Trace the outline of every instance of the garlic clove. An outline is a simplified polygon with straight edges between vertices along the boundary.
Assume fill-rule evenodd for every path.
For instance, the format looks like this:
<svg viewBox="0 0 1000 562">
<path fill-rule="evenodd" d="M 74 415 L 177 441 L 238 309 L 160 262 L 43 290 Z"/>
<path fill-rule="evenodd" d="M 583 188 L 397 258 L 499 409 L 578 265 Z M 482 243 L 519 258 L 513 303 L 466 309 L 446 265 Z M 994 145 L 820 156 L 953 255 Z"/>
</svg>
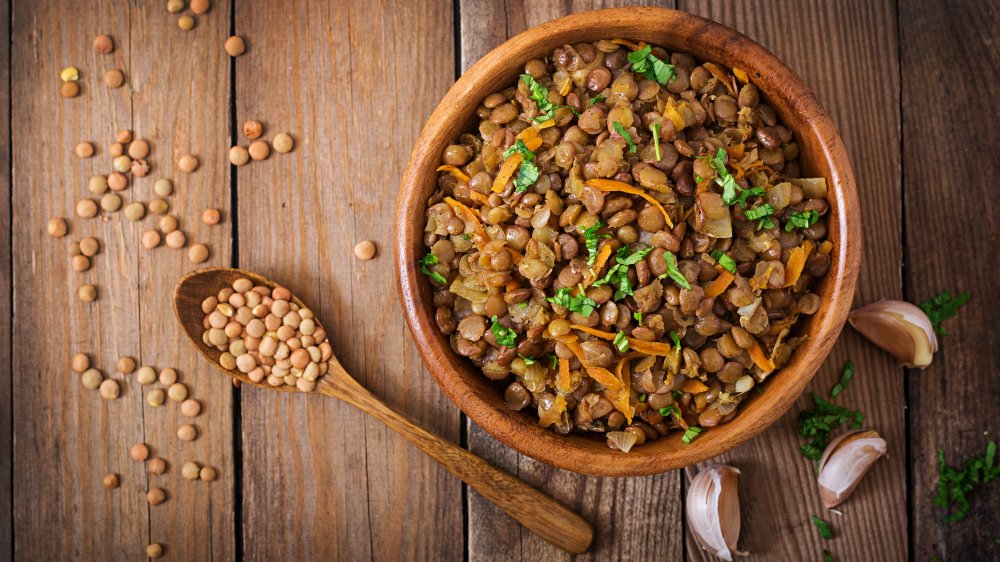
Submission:
<svg viewBox="0 0 1000 562">
<path fill-rule="evenodd" d="M 885 455 L 887 448 L 886 442 L 875 430 L 855 430 L 844 433 L 828 445 L 819 463 L 817 482 L 819 486 L 821 500 L 824 508 L 829 509 L 841 504 L 853 491 L 876 460 Z"/>
<path fill-rule="evenodd" d="M 905 366 L 924 368 L 930 365 L 938 346 L 932 323 L 924 312 L 918 306 L 903 301 L 883 300 L 852 311 L 848 318 L 851 325 L 871 342 L 889 353 L 901 364 Z"/>
<path fill-rule="evenodd" d="M 692 479 L 685 502 L 688 525 L 696 541 L 705 550 L 722 559 L 731 562 L 734 554 L 745 554 L 736 550 L 740 529 L 740 516 L 737 484 L 740 471 L 734 467 L 718 464 L 712 464 L 707 466 Z"/>
</svg>

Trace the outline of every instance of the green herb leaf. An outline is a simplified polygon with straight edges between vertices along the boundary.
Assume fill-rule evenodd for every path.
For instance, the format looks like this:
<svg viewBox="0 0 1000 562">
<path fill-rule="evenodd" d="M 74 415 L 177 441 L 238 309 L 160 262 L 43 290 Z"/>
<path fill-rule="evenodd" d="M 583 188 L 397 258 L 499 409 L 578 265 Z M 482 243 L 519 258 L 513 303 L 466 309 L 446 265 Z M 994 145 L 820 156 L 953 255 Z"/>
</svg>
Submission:
<svg viewBox="0 0 1000 562">
<path fill-rule="evenodd" d="M 517 177 L 515 178 L 514 185 L 517 193 L 521 193 L 525 191 L 536 182 L 540 175 L 540 171 L 532 161 L 524 160 L 520 165 Z"/>
<path fill-rule="evenodd" d="M 641 311 L 637 311 L 633 313 L 633 318 L 635 319 L 639 326 L 642 326 L 642 323 L 643 319 Z"/>
<path fill-rule="evenodd" d="M 585 244 L 588 251 L 588 256 L 587 265 L 593 265 L 596 259 L 600 240 L 606 238 L 610 238 L 610 234 L 599 234 L 598 231 L 603 225 L 599 221 L 591 227 L 584 230 L 583 235 L 585 240 Z"/>
<path fill-rule="evenodd" d="M 511 348 L 515 348 L 517 341 L 517 334 L 511 329 L 504 326 L 498 322 L 497 316 L 493 316 L 491 319 L 492 323 L 491 330 L 498 344 L 504 347 Z"/>
<path fill-rule="evenodd" d="M 628 59 L 632 64 L 632 69 L 636 72 L 643 74 L 646 78 L 656 81 L 664 86 L 675 74 L 673 65 L 664 62 L 656 56 L 651 54 L 651 46 L 647 46 L 642 49 L 628 53 Z"/>
<path fill-rule="evenodd" d="M 532 161 L 535 155 L 526 145 L 522 139 L 517 139 L 516 143 L 502 153 L 503 158 L 507 158 L 515 153 L 519 153 L 521 156 L 523 161 Z"/>
<path fill-rule="evenodd" d="M 618 352 L 624 353 L 629 350 L 629 343 L 627 337 L 623 331 L 619 331 L 616 335 L 613 341 L 614 346 L 620 351 Z"/>
<path fill-rule="evenodd" d="M 833 562 L 833 556 L 829 551 L 824 549 L 822 552 L 823 554 L 823 558 L 824 562 Z"/>
<path fill-rule="evenodd" d="M 631 137 L 628 132 L 620 122 L 614 120 L 613 125 L 614 129 L 627 141 L 629 148 L 629 152 L 633 154 L 636 150 L 636 147 Z"/>
<path fill-rule="evenodd" d="M 737 203 L 741 206 L 746 206 L 749 197 L 754 196 L 762 196 L 766 193 L 763 187 L 753 187 L 749 189 L 742 189 L 736 182 L 735 178 L 727 169 L 725 163 L 727 154 L 725 150 L 720 147 L 714 156 L 709 159 L 711 165 L 717 174 L 715 182 L 723 188 L 722 199 L 728 206 Z"/>
<path fill-rule="evenodd" d="M 646 401 L 647 395 L 644 393 L 639 395 L 639 402 L 643 403 L 644 402 Z"/>
<path fill-rule="evenodd" d="M 563 307 L 573 312 L 586 316 L 590 316 L 597 307 L 597 303 L 588 297 L 582 292 L 576 296 L 572 295 L 571 289 L 564 287 L 559 289 L 553 297 L 548 297 L 546 300 Z"/>
<path fill-rule="evenodd" d="M 676 350 L 679 351 L 681 350 L 681 344 L 680 339 L 678 335 L 675 331 L 671 330 L 669 333 L 669 336 L 674 345 Z"/>
<path fill-rule="evenodd" d="M 651 126 L 651 130 L 654 143 L 655 152 L 656 160 L 660 161 L 662 158 L 659 139 L 661 127 L 659 123 L 653 123 Z"/>
<path fill-rule="evenodd" d="M 938 451 L 939 469 L 938 493 L 934 501 L 935 505 L 946 510 L 945 521 L 952 522 L 959 521 L 965 518 L 971 506 L 968 494 L 977 488 L 989 483 L 1000 476 L 1000 465 L 996 464 L 997 446 L 996 441 L 990 441 L 987 445 L 984 455 L 971 457 L 965 461 L 961 471 L 951 468 L 946 464 L 943 450 Z"/>
<path fill-rule="evenodd" d="M 766 191 L 761 187 L 753 187 L 749 189 L 742 189 L 737 186 L 735 187 L 741 192 L 737 198 L 737 203 L 741 206 L 745 207 L 750 196 L 762 196 L 766 194 Z"/>
<path fill-rule="evenodd" d="M 525 356 L 520 354 L 517 355 L 523 360 L 525 366 L 529 366 L 535 364 L 536 362 L 535 358 Z"/>
<path fill-rule="evenodd" d="M 940 326 L 941 322 L 956 315 L 958 308 L 967 303 L 971 299 L 971 294 L 967 291 L 963 292 L 956 297 L 952 297 L 951 293 L 946 290 L 919 305 L 921 309 L 925 312 L 932 323 L 936 334 L 943 335 L 948 335 L 948 333 L 944 328 Z"/>
<path fill-rule="evenodd" d="M 801 229 L 811 227 L 819 218 L 819 213 L 815 210 L 806 210 L 808 211 L 795 212 L 790 215 L 789 219 L 784 228 L 786 232 L 791 232 L 796 228 Z"/>
<path fill-rule="evenodd" d="M 812 395 L 815 405 L 814 409 L 801 412 L 798 419 L 799 433 L 802 437 L 812 439 L 809 443 L 802 445 L 800 449 L 805 457 L 818 462 L 829 443 L 829 436 L 832 431 L 845 424 L 854 429 L 860 428 L 864 421 L 865 417 L 861 410 L 853 411 L 827 401 L 813 393 Z"/>
<path fill-rule="evenodd" d="M 605 100 L 607 98 L 603 95 L 600 95 L 600 94 L 590 100 L 588 105 L 591 107 L 598 103 L 599 103 Z"/>
<path fill-rule="evenodd" d="M 692 426 L 687 429 L 682 437 L 682 443 L 689 444 L 699 436 L 704 430 L 697 426 Z"/>
<path fill-rule="evenodd" d="M 447 281 L 445 277 L 438 272 L 430 270 L 429 267 L 439 263 L 439 259 L 434 253 L 429 253 L 420 260 L 420 270 L 423 274 L 427 275 L 435 282 L 441 285 L 446 285 Z"/>
<path fill-rule="evenodd" d="M 827 522 L 821 518 L 816 516 L 811 517 L 812 522 L 818 529 L 820 536 L 824 539 L 829 540 L 834 538 L 834 535 Z"/>
<path fill-rule="evenodd" d="M 547 88 L 538 83 L 530 74 L 525 73 L 521 75 L 521 79 L 527 84 L 531 92 L 530 98 L 536 103 L 539 113 L 539 115 L 533 119 L 538 122 L 543 122 L 551 118 L 556 108 L 548 98 L 549 93 Z"/>
<path fill-rule="evenodd" d="M 831 396 L 835 398 L 841 394 L 853 377 L 855 370 L 855 365 L 852 361 L 848 360 L 845 365 L 841 376 L 838 382 L 834 386 L 831 391 Z"/>
<path fill-rule="evenodd" d="M 771 217 L 775 210 L 771 205 L 765 203 L 757 207 L 745 210 L 743 215 L 749 220 L 758 220 L 757 229 L 765 228 L 768 229 L 774 227 L 774 223 Z"/>
<path fill-rule="evenodd" d="M 557 356 L 553 354 L 549 354 L 548 356 L 550 369 L 554 371 L 557 370 L 558 364 L 558 360 Z"/>
<path fill-rule="evenodd" d="M 680 417 L 680 412 L 676 405 L 672 404 L 665 407 L 660 408 L 659 412 L 662 416 L 667 417 L 672 416 L 679 421 Z"/>
<path fill-rule="evenodd" d="M 662 279 L 668 277 L 676 283 L 680 287 L 684 289 L 690 290 L 691 288 L 690 284 L 679 270 L 677 266 L 676 258 L 672 252 L 667 251 L 663 253 L 666 264 L 667 272 L 657 278 Z"/>
<path fill-rule="evenodd" d="M 603 278 L 593 283 L 593 286 L 597 287 L 608 284 L 618 287 L 612 297 L 613 301 L 618 301 L 625 297 L 633 294 L 633 290 L 631 286 L 631 282 L 628 277 L 628 270 L 629 266 L 633 265 L 644 259 L 647 254 L 652 251 L 652 247 L 639 250 L 635 252 L 630 252 L 628 248 L 624 246 L 619 248 L 616 254 L 616 264 L 611 267 Z"/>
<path fill-rule="evenodd" d="M 464 233 L 463 236 L 464 240 L 469 241 L 467 240 L 471 240 L 471 235 L 468 233 Z"/>
<path fill-rule="evenodd" d="M 719 264 L 731 273 L 735 273 L 736 269 L 736 262 L 721 250 L 713 250 L 710 254 Z"/>
</svg>

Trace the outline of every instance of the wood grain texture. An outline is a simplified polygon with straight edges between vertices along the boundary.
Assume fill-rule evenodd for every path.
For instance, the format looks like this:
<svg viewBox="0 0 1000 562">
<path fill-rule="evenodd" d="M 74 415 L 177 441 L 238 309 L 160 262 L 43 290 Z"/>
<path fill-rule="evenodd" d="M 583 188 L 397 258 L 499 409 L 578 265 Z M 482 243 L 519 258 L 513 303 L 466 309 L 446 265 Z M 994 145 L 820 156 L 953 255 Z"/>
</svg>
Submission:
<svg viewBox="0 0 1000 562">
<path fill-rule="evenodd" d="M 212 367 L 205 363 L 173 321 L 172 288 L 182 274 L 199 266 L 190 262 L 186 250 L 194 243 L 205 243 L 210 249 L 209 264 L 228 265 L 230 252 L 228 136 L 230 128 L 229 58 L 221 47 L 229 35 L 230 10 L 229 1 L 215 0 L 209 13 L 197 17 L 197 26 L 187 33 L 177 27 L 177 16 L 166 12 L 160 2 L 130 4 L 131 18 L 129 80 L 132 90 L 133 137 L 148 139 L 152 147 L 150 176 L 136 180 L 132 191 L 140 200 L 154 200 L 153 183 L 161 177 L 174 181 L 174 196 L 166 198 L 187 237 L 187 246 L 180 250 L 162 246 L 152 251 L 140 250 L 138 263 L 141 363 L 178 370 L 178 380 L 188 387 L 188 395 L 203 404 L 201 414 L 193 419 L 182 416 L 175 401 L 156 408 L 143 403 L 143 431 L 155 454 L 168 460 L 168 473 L 149 477 L 150 486 L 160 486 L 167 490 L 169 501 L 150 509 L 150 541 L 163 543 L 169 556 L 181 560 L 231 560 L 234 556 L 234 487 L 232 415 L 232 383 L 214 374 Z M 188 460 L 217 469 L 218 479 L 210 483 L 183 479 L 179 469 Z M 179 172 L 176 163 L 182 154 L 196 154 L 200 166 L 192 175 Z M 226 220 L 218 226 L 205 226 L 200 217 L 206 208 L 219 209 Z M 177 427 L 190 422 L 200 434 L 194 442 L 182 442 L 177 436 Z M 151 216 L 142 222 L 142 230 L 154 227 L 159 217 Z M 138 392 L 139 387 L 133 380 L 132 388 Z"/>
<path fill-rule="evenodd" d="M 595 526 L 595 541 L 589 552 L 575 558 L 583 560 L 623 560 L 650 559 L 673 560 L 682 558 L 680 486 L 679 474 L 675 472 L 647 477 L 624 479 L 590 477 L 556 469 L 522 455 L 501 444 L 472 422 L 466 419 L 468 446 L 473 453 L 537 486 L 578 511 Z M 463 71 L 497 45 L 530 27 L 571 13 L 616 6 L 637 4 L 633 2 L 574 2 L 569 5 L 518 1 L 480 3 L 464 0 L 459 6 L 461 38 L 460 65 Z M 472 492 L 467 495 L 469 560 L 554 560 L 567 557 L 563 553 L 529 533 L 478 494 Z M 673 2 L 640 2 L 644 4 L 673 7 Z"/>
<path fill-rule="evenodd" d="M 238 169 L 240 265 L 282 282 L 315 307 L 343 364 L 360 382 L 394 408 L 449 440 L 459 440 L 459 415 L 424 370 L 408 337 L 394 293 L 390 244 L 393 204 L 402 167 L 421 124 L 452 81 L 454 65 L 451 2 L 238 2 L 236 31 L 247 38 L 248 52 L 236 62 L 238 123 L 251 118 L 264 122 L 266 139 L 284 130 L 297 139 L 295 151 Z M 378 422 L 347 406 L 313 396 L 279 395 L 248 389 L 242 395 L 245 491 L 245 554 L 250 559 L 394 560 L 460 558 L 463 544 L 460 482 Z M 356 241 L 374 239 L 381 252 L 373 261 L 359 262 L 351 251 Z"/>
<path fill-rule="evenodd" d="M 908 372 L 914 556 L 916 560 L 994 560 L 999 559 L 1000 483 L 994 482 L 970 494 L 972 508 L 964 522 L 944 523 L 945 511 L 932 505 L 938 487 L 937 452 L 943 449 L 948 465 L 958 468 L 969 456 L 982 455 L 988 441 L 1000 435 L 996 414 L 1000 387 L 1000 361 L 997 332 L 989 328 L 1000 308 L 1000 297 L 994 283 L 999 273 L 997 244 L 1000 239 L 1000 216 L 995 212 L 996 178 L 1000 170 L 1000 133 L 995 126 L 1000 110 L 981 101 L 1000 92 L 1000 46 L 997 42 L 1000 14 L 995 4 L 962 2 L 941 5 L 900 1 L 901 62 L 903 93 L 903 166 L 907 260 L 905 283 L 907 299 L 919 303 L 944 290 L 972 292 L 972 300 L 944 325 L 950 335 L 939 337 L 939 350 L 928 370 Z M 961 65 L 961 79 L 956 79 L 956 63 Z"/>
<path fill-rule="evenodd" d="M 729 25 L 764 44 L 804 78 L 838 125 L 857 177 L 864 224 L 864 254 L 856 301 L 860 303 L 901 296 L 902 247 L 900 221 L 899 95 L 897 41 L 894 30 L 894 2 L 798 2 L 769 0 L 750 2 L 682 2 L 680 7 Z M 889 456 L 871 470 L 852 497 L 840 507 L 844 516 L 822 512 L 812 463 L 800 456 L 796 422 L 799 412 L 813 405 L 808 393 L 768 432 L 718 459 L 741 469 L 740 486 L 743 521 L 741 546 L 761 560 L 820 560 L 823 548 L 844 560 L 903 560 L 907 559 L 906 468 L 906 439 L 902 372 L 890 358 L 847 329 L 808 389 L 827 398 L 847 358 L 858 366 L 856 377 L 837 402 L 866 413 L 866 426 L 877 429 L 889 444 Z M 811 514 L 828 519 L 837 537 L 834 541 L 823 541 L 810 521 Z M 687 548 L 690 559 L 711 560 L 687 534 Z M 686 470 L 688 481 L 698 468 Z"/>
<path fill-rule="evenodd" d="M 73 212 L 76 201 L 88 197 L 87 180 L 92 175 L 111 171 L 107 147 L 118 128 L 132 128 L 130 89 L 109 90 L 101 80 L 104 70 L 112 67 L 127 69 L 129 58 L 129 10 L 114 2 L 92 2 L 86 10 L 66 10 L 62 1 L 14 2 L 12 26 L 12 104 L 17 108 L 12 117 L 14 207 L 19 211 L 13 218 L 14 277 L 13 372 L 19 373 L 13 399 L 14 431 L 14 510 L 15 556 L 24 559 L 121 559 L 140 555 L 150 540 L 145 468 L 127 457 L 130 444 L 144 441 L 141 394 L 123 383 L 121 397 L 111 402 L 100 399 L 95 391 L 85 390 L 69 367 L 71 355 L 83 351 L 104 374 L 124 382 L 122 376 L 114 373 L 114 361 L 121 355 L 139 355 L 139 327 L 137 226 L 118 213 L 94 219 L 78 219 Z M 85 236 L 95 236 L 102 246 L 89 271 L 75 274 L 70 267 L 67 246 Z M 59 96 L 59 70 L 72 65 L 80 69 L 81 95 L 70 100 Z M 64 216 L 71 224 L 69 236 L 57 239 L 46 236 L 45 223 L 50 216 Z M 95 34 L 104 32 L 116 38 L 117 48 L 112 55 L 95 55 L 90 44 Z M 75 289 L 84 282 L 96 285 L 102 298 L 91 304 L 81 303 Z M 74 145 L 87 139 L 98 147 L 95 157 L 82 161 L 73 154 Z M 101 487 L 101 477 L 110 471 L 121 475 L 121 488 L 108 492 Z M 129 189 L 122 198 L 134 201 L 136 191 Z"/>
<path fill-rule="evenodd" d="M 11 354 L 12 332 L 12 282 L 11 209 L 11 187 L 10 100 L 10 0 L 0 0 L 0 249 L 6 250 L 6 255 L 0 258 L 0 454 L 6 460 L 0 460 L 0 513 L 0 557 L 13 556 L 13 515 L 11 507 L 13 502 L 12 468 L 13 438 L 12 383 L 12 358 Z"/>
</svg>

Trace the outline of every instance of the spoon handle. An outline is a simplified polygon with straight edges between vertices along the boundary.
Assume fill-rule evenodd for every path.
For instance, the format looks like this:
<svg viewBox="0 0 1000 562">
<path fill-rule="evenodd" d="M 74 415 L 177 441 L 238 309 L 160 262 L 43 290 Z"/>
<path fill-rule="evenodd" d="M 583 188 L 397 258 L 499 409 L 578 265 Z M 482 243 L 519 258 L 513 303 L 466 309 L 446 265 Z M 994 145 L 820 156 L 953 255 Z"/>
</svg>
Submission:
<svg viewBox="0 0 1000 562">
<path fill-rule="evenodd" d="M 593 529 L 585 519 L 559 502 L 521 480 L 493 466 L 481 458 L 425 429 L 390 408 L 358 383 L 337 365 L 331 364 L 332 370 L 341 372 L 331 374 L 317 387 L 317 391 L 346 402 L 381 421 L 413 444 L 521 524 L 551 544 L 571 553 L 584 553 L 592 543 Z"/>
</svg>

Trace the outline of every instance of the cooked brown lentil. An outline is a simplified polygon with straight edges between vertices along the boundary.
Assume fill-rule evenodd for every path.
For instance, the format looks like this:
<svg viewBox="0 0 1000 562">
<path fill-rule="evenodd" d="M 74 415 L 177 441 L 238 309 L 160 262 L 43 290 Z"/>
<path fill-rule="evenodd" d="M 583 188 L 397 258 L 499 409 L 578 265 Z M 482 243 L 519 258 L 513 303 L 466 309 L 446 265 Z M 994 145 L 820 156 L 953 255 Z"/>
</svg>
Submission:
<svg viewBox="0 0 1000 562">
<path fill-rule="evenodd" d="M 656 47 L 604 40 L 559 47 L 545 60 L 529 60 L 520 82 L 486 97 L 477 111 L 478 126 L 444 148 L 437 190 L 428 202 L 424 242 L 430 252 L 421 264 L 434 289 L 435 322 L 456 352 L 469 358 L 491 380 L 506 381 L 505 402 L 512 410 L 532 409 L 542 425 L 560 433 L 627 433 L 616 442 L 640 444 L 687 426 L 711 427 L 731 421 L 751 388 L 785 365 L 801 339 L 794 332 L 799 316 L 817 311 L 818 298 L 809 287 L 829 269 L 832 245 L 826 242 L 826 184 L 823 178 L 803 178 L 794 133 L 781 124 L 757 87 L 742 73 Z"/>
</svg>

